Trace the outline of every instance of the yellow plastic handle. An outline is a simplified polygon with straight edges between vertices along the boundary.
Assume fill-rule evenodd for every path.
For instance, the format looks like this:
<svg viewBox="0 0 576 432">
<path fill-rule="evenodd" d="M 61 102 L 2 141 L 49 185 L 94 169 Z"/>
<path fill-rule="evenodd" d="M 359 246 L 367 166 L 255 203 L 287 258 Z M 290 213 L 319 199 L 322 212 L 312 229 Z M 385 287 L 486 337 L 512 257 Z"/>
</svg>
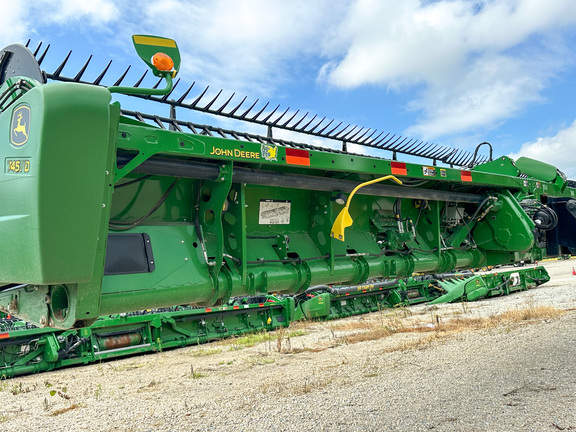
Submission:
<svg viewBox="0 0 576 432">
<path fill-rule="evenodd" d="M 355 187 L 350 194 L 344 207 L 336 218 L 331 231 L 331 236 L 339 240 L 344 241 L 345 239 L 344 232 L 346 227 L 352 226 L 353 221 L 349 213 L 349 207 L 351 200 L 354 195 L 360 188 L 379 182 L 390 179 L 393 180 L 399 184 L 403 184 L 399 179 L 392 175 L 388 175 L 383 177 L 371 180 L 360 184 Z"/>
</svg>

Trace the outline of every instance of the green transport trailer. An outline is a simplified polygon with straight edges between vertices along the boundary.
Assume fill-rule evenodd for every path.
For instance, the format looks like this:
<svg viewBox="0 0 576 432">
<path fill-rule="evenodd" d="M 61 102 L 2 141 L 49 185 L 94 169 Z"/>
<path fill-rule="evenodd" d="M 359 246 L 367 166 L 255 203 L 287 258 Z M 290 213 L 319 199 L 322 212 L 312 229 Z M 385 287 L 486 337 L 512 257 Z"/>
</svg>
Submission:
<svg viewBox="0 0 576 432">
<path fill-rule="evenodd" d="M 392 295 L 390 288 L 416 275 L 456 273 L 468 269 L 525 262 L 574 252 L 575 186 L 555 167 L 529 158 L 492 157 L 491 144 L 481 143 L 474 153 L 351 126 L 310 115 L 222 97 L 206 98 L 206 89 L 195 95 L 193 85 L 180 94 L 176 89 L 180 58 L 175 40 L 138 34 L 132 38 L 137 51 L 159 81 L 153 86 L 143 86 L 143 77 L 131 86 L 123 86 L 129 71 L 105 85 L 107 68 L 94 80 L 84 79 L 88 64 L 67 77 L 65 60 L 53 73 L 40 69 L 47 52 L 14 44 L 0 51 L 0 154 L 4 167 L 0 174 L 0 310 L 43 329 L 61 329 L 67 335 L 97 326 L 99 317 L 179 306 L 220 309 L 237 297 L 287 297 L 301 301 L 309 294 L 329 300 L 332 306 L 282 307 L 282 314 L 334 315 L 342 296 L 358 295 L 372 284 Z M 197 111 L 261 125 L 262 135 L 185 121 L 176 117 L 176 109 Z M 511 284 L 501 281 L 470 293 L 479 282 L 441 286 L 444 301 L 479 298 L 504 293 Z M 167 108 L 164 116 L 126 108 L 118 99 Z M 441 298 L 437 293 L 406 289 L 400 301 Z M 301 135 L 297 142 L 273 137 L 281 128 Z M 166 327 L 151 326 L 129 342 L 138 346 L 155 329 Z M 306 144 L 307 138 L 324 139 L 327 144 Z M 62 348 L 55 345 L 46 356 L 51 360 Z M 402 154 L 425 163 L 398 161 Z M 543 282 L 544 274 L 529 276 Z"/>
</svg>

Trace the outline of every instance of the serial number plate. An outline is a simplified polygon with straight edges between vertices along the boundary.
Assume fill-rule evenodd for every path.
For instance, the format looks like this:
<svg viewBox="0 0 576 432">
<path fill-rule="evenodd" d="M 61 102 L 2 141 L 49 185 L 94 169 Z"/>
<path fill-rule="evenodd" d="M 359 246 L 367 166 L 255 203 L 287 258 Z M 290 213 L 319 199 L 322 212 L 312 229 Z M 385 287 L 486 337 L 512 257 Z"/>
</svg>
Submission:
<svg viewBox="0 0 576 432">
<path fill-rule="evenodd" d="M 5 168 L 7 174 L 26 174 L 30 172 L 31 164 L 30 159 L 13 159 L 9 158 L 11 159 L 6 159 L 6 163 Z"/>
</svg>

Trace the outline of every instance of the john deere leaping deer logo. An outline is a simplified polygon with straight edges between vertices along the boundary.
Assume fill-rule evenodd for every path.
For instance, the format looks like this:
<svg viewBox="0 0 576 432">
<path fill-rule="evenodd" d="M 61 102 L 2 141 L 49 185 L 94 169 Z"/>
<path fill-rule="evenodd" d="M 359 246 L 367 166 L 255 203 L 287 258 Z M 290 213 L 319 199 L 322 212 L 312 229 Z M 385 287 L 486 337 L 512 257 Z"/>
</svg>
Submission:
<svg viewBox="0 0 576 432">
<path fill-rule="evenodd" d="M 27 143 L 29 137 L 30 125 L 30 107 L 26 105 L 21 105 L 15 109 L 12 116 L 10 141 L 14 147 L 21 147 Z"/>
<path fill-rule="evenodd" d="M 273 146 L 264 144 L 261 147 L 261 153 L 263 158 L 268 161 L 277 161 L 277 146 Z"/>
</svg>

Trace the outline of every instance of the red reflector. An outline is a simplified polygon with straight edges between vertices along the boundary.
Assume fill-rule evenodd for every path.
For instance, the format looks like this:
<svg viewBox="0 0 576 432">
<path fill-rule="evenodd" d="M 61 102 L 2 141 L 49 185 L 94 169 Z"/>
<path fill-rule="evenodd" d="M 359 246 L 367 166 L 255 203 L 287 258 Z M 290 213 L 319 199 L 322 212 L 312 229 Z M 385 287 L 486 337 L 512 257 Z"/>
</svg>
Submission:
<svg viewBox="0 0 576 432">
<path fill-rule="evenodd" d="M 211 308 L 207 308 L 206 307 L 205 312 L 210 312 L 213 310 Z"/>
<path fill-rule="evenodd" d="M 405 163 L 392 161 L 391 164 L 391 173 L 397 175 L 407 175 L 407 168 Z"/>
<path fill-rule="evenodd" d="M 351 295 L 349 293 L 345 293 L 346 297 L 347 296 Z"/>
<path fill-rule="evenodd" d="M 296 149 L 290 148 L 286 148 L 286 163 L 289 164 L 297 165 L 310 166 L 310 156 L 309 151 L 305 150 Z"/>
<path fill-rule="evenodd" d="M 469 171 L 461 171 L 461 181 L 470 182 L 472 182 L 472 173 Z"/>
<path fill-rule="evenodd" d="M 233 309 L 239 309 L 239 306 L 235 305 L 237 306 L 233 306 Z"/>
<path fill-rule="evenodd" d="M 9 333 L 0 333 L 0 339 L 2 339 L 9 338 Z"/>
<path fill-rule="evenodd" d="M 263 303 L 259 303 L 259 307 L 264 307 L 264 304 Z"/>
</svg>

